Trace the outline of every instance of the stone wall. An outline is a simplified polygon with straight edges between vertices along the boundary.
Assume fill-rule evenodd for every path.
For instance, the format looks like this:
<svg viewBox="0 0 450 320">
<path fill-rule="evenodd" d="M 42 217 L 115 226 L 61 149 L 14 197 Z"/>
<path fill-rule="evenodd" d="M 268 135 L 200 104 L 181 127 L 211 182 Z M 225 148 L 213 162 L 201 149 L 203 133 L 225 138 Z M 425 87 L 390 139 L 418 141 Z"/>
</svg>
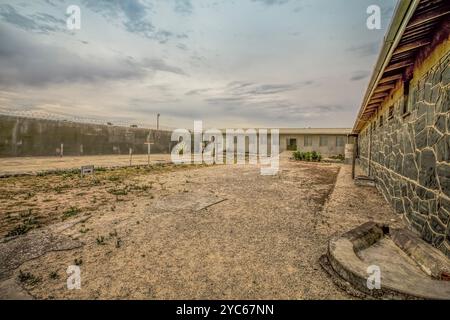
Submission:
<svg viewBox="0 0 450 320">
<path fill-rule="evenodd" d="M 128 154 L 131 147 L 134 154 L 147 154 L 147 149 L 145 142 L 149 140 L 155 144 L 151 146 L 151 153 L 168 153 L 171 133 L 167 131 L 158 131 L 149 129 L 77 123 L 71 122 L 4 116 L 0 116 L 0 157 L 41 156 L 58 156 L 63 143 L 63 153 L 68 156 L 91 155 Z"/>
<path fill-rule="evenodd" d="M 447 50 L 447 54 L 436 63 L 410 87 L 411 110 L 409 114 L 403 114 L 403 88 L 400 89 L 401 93 L 379 113 L 359 135 L 359 162 L 361 167 L 366 173 L 376 178 L 378 187 L 397 212 L 403 214 L 411 228 L 420 234 L 422 238 L 432 244 L 450 257 L 450 166 L 449 162 L 450 150 L 450 54 Z M 394 106 L 393 115 L 389 118 L 389 105 Z M 383 115 L 383 125 L 380 127 L 380 115 Z"/>
</svg>

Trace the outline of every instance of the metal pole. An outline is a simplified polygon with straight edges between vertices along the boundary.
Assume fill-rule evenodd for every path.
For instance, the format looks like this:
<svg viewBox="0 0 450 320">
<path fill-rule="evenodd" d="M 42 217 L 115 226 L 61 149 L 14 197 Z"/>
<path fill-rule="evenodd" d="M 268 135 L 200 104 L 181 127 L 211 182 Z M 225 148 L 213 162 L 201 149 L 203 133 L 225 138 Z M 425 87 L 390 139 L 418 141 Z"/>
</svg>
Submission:
<svg viewBox="0 0 450 320">
<path fill-rule="evenodd" d="M 130 161 L 129 159 L 130 163 L 130 167 L 132 164 L 132 150 L 133 152 L 132 148 L 129 148 Z"/>
<path fill-rule="evenodd" d="M 352 164 L 352 178 L 354 181 L 355 177 L 355 170 L 356 154 L 356 148 L 354 143 L 353 147 Z"/>
<path fill-rule="evenodd" d="M 151 160 L 150 162 L 151 148 L 151 143 L 149 142 L 147 142 L 148 150 L 148 166 L 150 166 Z"/>
<path fill-rule="evenodd" d="M 159 123 L 160 115 L 158 112 L 157 117 L 157 130 L 159 130 Z"/>
</svg>

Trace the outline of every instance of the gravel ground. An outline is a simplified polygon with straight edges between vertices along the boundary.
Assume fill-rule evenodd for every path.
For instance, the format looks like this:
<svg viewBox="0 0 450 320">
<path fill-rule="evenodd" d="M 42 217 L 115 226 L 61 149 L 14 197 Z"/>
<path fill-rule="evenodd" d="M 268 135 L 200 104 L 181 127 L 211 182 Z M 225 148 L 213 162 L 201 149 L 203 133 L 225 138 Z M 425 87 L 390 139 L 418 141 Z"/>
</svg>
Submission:
<svg viewBox="0 0 450 320">
<path fill-rule="evenodd" d="M 96 167 L 111 167 L 126 166 L 130 165 L 130 155 L 105 155 L 103 156 L 85 156 L 43 157 L 27 157 L 5 158 L 0 158 L 0 176 L 18 174 L 34 174 L 38 172 L 57 170 L 80 169 L 81 166 L 92 165 Z M 170 155 L 166 154 L 155 154 L 150 156 L 150 163 L 166 163 L 170 162 Z M 133 155 L 131 158 L 131 165 L 148 165 L 148 155 Z"/>
<path fill-rule="evenodd" d="M 330 236 L 344 232 L 369 219 L 388 221 L 397 218 L 375 189 L 367 187 L 355 187 L 349 177 L 349 167 L 335 164 L 310 164 L 294 162 L 283 157 L 279 176 L 261 176 L 258 167 L 237 165 L 205 167 L 126 169 L 104 172 L 88 183 L 75 176 L 53 175 L 35 178 L 19 177 L 0 180 L 0 191 L 14 188 L 16 197 L 7 201 L 20 201 L 23 208 L 35 203 L 30 215 L 39 215 L 40 227 L 32 227 L 26 234 L 4 240 L 1 246 L 23 247 L 25 240 L 30 252 L 37 246 L 43 254 L 20 260 L 21 265 L 0 275 L 4 288 L 14 284 L 32 297 L 40 299 L 327 299 L 347 299 L 351 297 L 336 287 L 319 265 L 318 259 L 326 250 L 327 241 Z M 51 239 L 55 231 L 63 241 L 75 241 L 82 244 L 66 250 L 51 250 L 54 246 L 48 245 L 46 251 L 29 239 Z M 81 270 L 81 290 L 68 290 L 66 268 L 77 263 Z M 18 216 L 13 222 L 5 218 L 10 208 L 4 204 L 1 210 L 3 235 L 25 217 Z M 62 183 L 59 179 L 65 179 L 66 188 L 56 190 L 38 186 Z M 0 271 L 4 266 L 6 257 L 0 253 Z M 25 191 L 33 194 L 29 199 L 21 198 Z M 68 215 L 67 208 L 78 209 Z M 67 224 L 74 219 L 79 219 L 78 223 Z M 0 297 L 4 291 L 0 283 Z M 33 237 L 39 233 L 46 235 Z"/>
</svg>

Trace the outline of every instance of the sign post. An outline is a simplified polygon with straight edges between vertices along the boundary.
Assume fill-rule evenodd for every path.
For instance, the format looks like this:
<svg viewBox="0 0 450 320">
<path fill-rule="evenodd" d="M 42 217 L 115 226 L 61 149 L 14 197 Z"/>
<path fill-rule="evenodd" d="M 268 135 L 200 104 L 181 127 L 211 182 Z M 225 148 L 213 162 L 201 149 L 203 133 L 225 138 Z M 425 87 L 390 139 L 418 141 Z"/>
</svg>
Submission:
<svg viewBox="0 0 450 320">
<path fill-rule="evenodd" d="M 88 166 L 82 166 L 81 169 L 81 177 L 84 177 L 86 175 L 93 175 L 94 173 L 94 165 L 90 165 Z"/>
</svg>

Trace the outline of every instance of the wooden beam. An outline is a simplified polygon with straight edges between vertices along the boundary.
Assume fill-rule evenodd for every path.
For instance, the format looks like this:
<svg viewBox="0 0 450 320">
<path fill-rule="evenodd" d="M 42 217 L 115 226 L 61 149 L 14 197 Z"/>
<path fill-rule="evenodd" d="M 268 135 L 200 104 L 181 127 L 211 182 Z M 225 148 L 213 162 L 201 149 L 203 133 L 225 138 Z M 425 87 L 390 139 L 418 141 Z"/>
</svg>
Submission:
<svg viewBox="0 0 450 320">
<path fill-rule="evenodd" d="M 427 45 L 431 43 L 431 41 L 429 40 L 418 40 L 399 47 L 394 51 L 393 55 L 395 55 L 407 52 Z"/>
<path fill-rule="evenodd" d="M 450 13 L 450 9 L 449 11 L 448 8 L 446 8 L 440 11 L 431 11 L 425 14 L 419 16 L 413 20 L 409 22 L 408 26 L 405 28 L 408 30 L 426 23 L 430 21 L 441 17 Z"/>
<path fill-rule="evenodd" d="M 384 71 L 387 72 L 403 68 L 414 64 L 415 63 L 411 60 L 406 60 L 404 61 L 400 61 L 402 62 L 395 63 L 386 67 Z"/>
<path fill-rule="evenodd" d="M 395 85 L 385 85 L 383 86 L 379 86 L 375 89 L 374 93 L 378 93 L 387 91 L 391 90 L 395 88 Z"/>
<path fill-rule="evenodd" d="M 379 82 L 379 84 L 381 84 L 394 81 L 402 79 L 402 74 L 394 74 L 396 75 L 386 77 L 381 79 Z"/>
<path fill-rule="evenodd" d="M 379 93 L 375 94 L 370 98 L 372 99 L 383 98 L 389 95 L 386 91 L 385 93 Z"/>
<path fill-rule="evenodd" d="M 380 103 L 384 101 L 386 99 L 373 99 L 375 100 L 370 100 L 370 104 Z"/>
</svg>

